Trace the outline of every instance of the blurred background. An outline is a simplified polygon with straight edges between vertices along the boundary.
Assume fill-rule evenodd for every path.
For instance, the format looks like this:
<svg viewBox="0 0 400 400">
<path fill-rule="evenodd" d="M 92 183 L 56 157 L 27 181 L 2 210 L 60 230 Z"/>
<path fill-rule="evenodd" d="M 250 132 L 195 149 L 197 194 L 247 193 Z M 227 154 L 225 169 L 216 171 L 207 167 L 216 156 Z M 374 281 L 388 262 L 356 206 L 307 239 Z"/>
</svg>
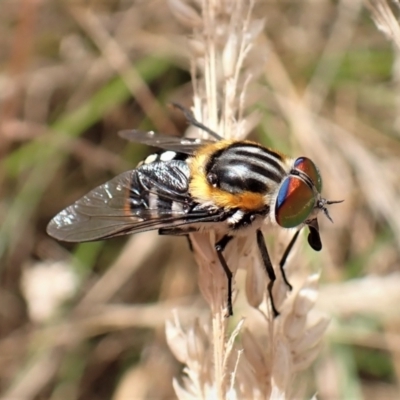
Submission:
<svg viewBox="0 0 400 400">
<path fill-rule="evenodd" d="M 132 167 L 152 150 L 125 142 L 117 136 L 118 130 L 139 127 L 174 135 L 183 134 L 187 124 L 181 114 L 167 107 L 172 100 L 190 107 L 192 91 L 184 40 L 191 31 L 175 21 L 165 0 L 96 0 L 88 1 L 3 0 L 0 5 L 0 391 L 5 399 L 173 399 L 172 378 L 182 370 L 165 343 L 164 323 L 177 305 L 188 318 L 207 312 L 197 289 L 197 267 L 183 238 L 159 237 L 152 232 L 100 242 L 75 245 L 57 242 L 46 235 L 46 224 L 57 213 L 91 189 Z M 265 18 L 265 29 L 257 45 L 266 49 L 267 57 L 258 84 L 250 89 L 263 118 L 252 134 L 253 139 L 291 155 L 306 155 L 316 161 L 324 179 L 324 194 L 328 199 L 346 201 L 329 209 L 335 224 L 321 218 L 322 253 L 316 254 L 302 244 L 297 254 L 311 271 L 321 271 L 319 308 L 333 318 L 318 363 L 309 371 L 320 399 L 395 399 L 400 397 L 400 211 L 399 185 L 400 181 L 400 63 L 396 20 L 380 27 L 394 38 L 391 41 L 377 27 L 362 0 L 275 1 L 259 0 L 254 12 L 255 18 Z M 400 13 L 393 5 L 396 19 Z"/>
</svg>

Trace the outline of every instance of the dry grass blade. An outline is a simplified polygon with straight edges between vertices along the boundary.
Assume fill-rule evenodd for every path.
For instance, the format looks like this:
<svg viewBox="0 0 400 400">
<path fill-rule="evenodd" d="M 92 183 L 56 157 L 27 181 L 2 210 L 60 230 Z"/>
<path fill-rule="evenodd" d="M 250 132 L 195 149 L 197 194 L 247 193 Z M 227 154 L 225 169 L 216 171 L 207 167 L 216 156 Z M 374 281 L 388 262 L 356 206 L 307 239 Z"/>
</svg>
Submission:
<svg viewBox="0 0 400 400">
<path fill-rule="evenodd" d="M 267 303 L 263 302 L 266 293 L 265 274 L 262 270 L 260 256 L 253 237 L 236 237 L 228 245 L 224 254 L 234 279 L 239 266 L 248 268 L 247 291 L 249 301 L 263 316 L 261 324 L 257 327 L 267 334 L 261 339 L 247 330 L 243 338 L 243 348 L 233 344 L 236 336 L 240 334 L 243 321 L 238 324 L 232 334 L 228 335 L 226 312 L 227 280 L 215 250 L 215 243 L 223 237 L 214 232 L 190 234 L 196 260 L 199 266 L 199 283 L 201 292 L 210 306 L 212 319 L 208 338 L 204 329 L 200 332 L 196 326 L 186 333 L 180 329 L 178 318 L 166 328 L 171 349 L 187 348 L 196 335 L 202 336 L 202 349 L 208 348 L 207 354 L 187 351 L 181 353 L 174 351 L 179 360 L 185 364 L 185 378 L 180 385 L 175 381 L 175 389 L 179 399 L 206 398 L 214 397 L 218 399 L 239 398 L 267 398 L 291 396 L 291 385 L 296 374 L 309 366 L 318 352 L 320 340 L 327 326 L 326 320 L 320 319 L 311 327 L 307 329 L 307 321 L 316 297 L 316 278 L 312 277 L 298 294 L 287 299 L 287 287 L 279 277 L 273 289 L 276 305 L 282 312 L 282 316 L 274 321 Z M 254 4 L 245 5 L 239 2 L 215 2 L 210 0 L 203 2 L 201 10 L 202 26 L 193 21 L 193 36 L 190 44 L 197 43 L 191 59 L 191 68 L 194 91 L 193 112 L 197 119 L 225 138 L 244 139 L 251 125 L 246 120 L 254 118 L 246 112 L 252 101 L 245 95 L 261 72 L 258 66 L 267 59 L 267 48 L 255 46 L 265 21 L 253 19 L 252 14 Z M 170 1 L 170 7 L 175 8 L 174 15 L 183 9 L 182 2 Z M 284 327 L 294 325 L 301 327 L 292 338 Z M 187 25 L 193 18 L 185 19 Z M 207 370 L 206 378 L 201 374 Z"/>
<path fill-rule="evenodd" d="M 370 9 L 372 17 L 378 29 L 386 35 L 388 39 L 392 40 L 400 51 L 400 27 L 398 21 L 394 15 L 392 10 L 389 6 L 386 0 L 366 0 L 366 6 Z M 398 5 L 398 1 L 393 2 Z"/>
<path fill-rule="evenodd" d="M 99 19 L 88 9 L 77 8 L 73 5 L 69 10 L 75 18 L 88 33 L 101 50 L 108 62 L 122 77 L 131 91 L 131 93 L 161 132 L 167 132 L 165 131 L 175 132 L 176 130 L 174 126 L 169 119 L 165 117 L 164 113 L 157 101 L 137 71 L 133 67 L 129 59 L 123 50 L 119 45 L 108 33 L 102 25 Z"/>
</svg>

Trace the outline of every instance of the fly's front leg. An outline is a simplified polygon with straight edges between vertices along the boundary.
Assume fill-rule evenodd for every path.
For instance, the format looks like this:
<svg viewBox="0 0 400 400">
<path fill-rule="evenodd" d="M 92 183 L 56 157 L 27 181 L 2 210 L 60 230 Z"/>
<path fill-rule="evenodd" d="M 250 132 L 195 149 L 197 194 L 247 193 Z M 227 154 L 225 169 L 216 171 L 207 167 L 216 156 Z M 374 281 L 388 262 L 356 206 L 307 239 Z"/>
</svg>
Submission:
<svg viewBox="0 0 400 400">
<path fill-rule="evenodd" d="M 225 259 L 222 253 L 226 247 L 228 243 L 232 240 L 232 236 L 226 235 L 214 245 L 221 265 L 226 275 L 228 282 L 227 306 L 228 311 L 226 316 L 228 317 L 233 315 L 232 296 L 232 281 L 233 275 L 227 264 Z"/>
<path fill-rule="evenodd" d="M 300 230 L 298 230 L 294 235 L 290 242 L 286 248 L 283 254 L 279 264 L 280 270 L 284 281 L 290 290 L 292 290 L 292 286 L 289 282 L 286 276 L 286 273 L 284 267 L 287 259 L 297 239 L 300 232 Z"/>
<path fill-rule="evenodd" d="M 270 297 L 271 306 L 274 316 L 275 317 L 279 316 L 279 312 L 277 310 L 275 306 L 273 297 L 272 292 L 273 287 L 276 277 L 269 255 L 265 242 L 262 232 L 259 230 L 257 230 L 257 243 L 262 259 L 265 270 L 269 278 L 268 289 L 269 299 Z"/>
</svg>

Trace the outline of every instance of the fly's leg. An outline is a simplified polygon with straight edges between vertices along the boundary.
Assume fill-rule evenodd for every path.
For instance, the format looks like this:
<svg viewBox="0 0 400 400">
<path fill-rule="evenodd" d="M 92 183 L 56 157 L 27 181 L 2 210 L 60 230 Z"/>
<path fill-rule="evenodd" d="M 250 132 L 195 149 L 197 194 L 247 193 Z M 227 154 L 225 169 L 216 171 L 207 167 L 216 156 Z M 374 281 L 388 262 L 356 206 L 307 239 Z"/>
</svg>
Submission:
<svg viewBox="0 0 400 400">
<path fill-rule="evenodd" d="M 178 109 L 182 111 L 188 123 L 201 129 L 208 133 L 213 137 L 218 140 L 222 140 L 222 137 L 217 133 L 212 130 L 200 122 L 196 120 L 194 116 L 191 111 L 181 105 L 177 103 L 172 103 L 173 106 Z"/>
<path fill-rule="evenodd" d="M 231 236 L 225 235 L 222 239 L 218 241 L 215 245 L 216 252 L 221 265 L 226 275 L 228 282 L 227 306 L 228 311 L 226 316 L 228 317 L 233 315 L 232 296 L 232 281 L 233 275 L 227 264 L 225 259 L 222 253 L 232 238 Z"/>
<path fill-rule="evenodd" d="M 272 292 L 273 286 L 276 279 L 276 276 L 271 262 L 265 242 L 262 232 L 258 229 L 256 234 L 257 238 L 257 243 L 262 259 L 264 267 L 269 278 L 269 282 L 267 287 L 273 313 L 274 317 L 280 316 L 277 310 L 275 306 L 273 297 Z"/>
<path fill-rule="evenodd" d="M 197 231 L 197 229 L 193 228 L 181 228 L 178 227 L 174 228 L 160 228 L 158 231 L 159 235 L 164 235 L 181 236 L 185 236 L 187 240 L 190 251 L 193 252 L 193 247 L 191 239 L 189 233 L 192 233 Z"/>
<path fill-rule="evenodd" d="M 286 248 L 283 254 L 279 264 L 280 270 L 284 281 L 290 290 L 292 290 L 292 286 L 289 282 L 286 276 L 286 273 L 284 267 L 287 259 L 297 239 L 300 232 L 300 230 L 298 230 L 294 235 L 290 242 Z"/>
<path fill-rule="evenodd" d="M 187 240 L 188 245 L 190 252 L 194 253 L 193 252 L 193 244 L 191 238 L 189 234 L 185 235 L 185 236 Z"/>
</svg>

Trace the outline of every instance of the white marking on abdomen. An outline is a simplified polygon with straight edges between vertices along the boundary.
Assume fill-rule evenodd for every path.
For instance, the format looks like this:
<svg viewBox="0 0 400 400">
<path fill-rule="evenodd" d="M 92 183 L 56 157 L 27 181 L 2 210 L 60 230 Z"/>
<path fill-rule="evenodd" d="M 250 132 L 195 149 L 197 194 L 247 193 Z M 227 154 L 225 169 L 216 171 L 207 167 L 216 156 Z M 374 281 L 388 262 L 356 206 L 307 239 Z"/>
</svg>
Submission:
<svg viewBox="0 0 400 400">
<path fill-rule="evenodd" d="M 150 155 L 145 159 L 144 164 L 149 164 L 154 162 L 157 158 L 157 154 L 152 154 Z"/>
<path fill-rule="evenodd" d="M 161 152 L 160 159 L 162 161 L 169 161 L 173 160 L 176 156 L 176 152 L 172 151 L 166 151 L 162 153 Z"/>
<path fill-rule="evenodd" d="M 232 216 L 227 219 L 228 224 L 230 225 L 234 225 L 240 221 L 244 215 L 244 212 L 240 210 L 237 210 Z"/>
</svg>

